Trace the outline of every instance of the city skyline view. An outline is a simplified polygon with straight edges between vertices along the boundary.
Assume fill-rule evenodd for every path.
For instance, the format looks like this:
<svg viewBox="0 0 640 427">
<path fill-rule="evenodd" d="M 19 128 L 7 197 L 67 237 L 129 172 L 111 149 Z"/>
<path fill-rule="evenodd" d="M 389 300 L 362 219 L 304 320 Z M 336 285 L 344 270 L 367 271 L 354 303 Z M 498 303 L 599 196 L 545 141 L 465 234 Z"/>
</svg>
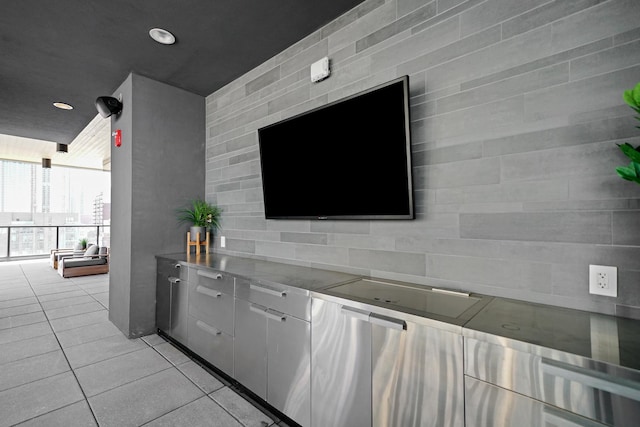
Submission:
<svg viewBox="0 0 640 427">
<path fill-rule="evenodd" d="M 110 172 L 96 170 L 55 166 L 51 168 L 44 168 L 39 164 L 8 160 L 0 160 L 0 258 L 46 255 L 53 248 L 72 248 L 85 238 L 90 243 L 110 246 Z"/>
</svg>

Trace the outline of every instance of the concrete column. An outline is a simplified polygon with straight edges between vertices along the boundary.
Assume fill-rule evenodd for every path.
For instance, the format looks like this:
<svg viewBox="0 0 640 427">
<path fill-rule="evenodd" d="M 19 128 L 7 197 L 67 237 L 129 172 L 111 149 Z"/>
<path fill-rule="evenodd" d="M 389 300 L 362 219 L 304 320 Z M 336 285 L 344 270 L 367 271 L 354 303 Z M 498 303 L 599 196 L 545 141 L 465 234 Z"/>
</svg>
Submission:
<svg viewBox="0 0 640 427">
<path fill-rule="evenodd" d="M 205 101 L 204 97 L 131 73 L 112 96 L 122 96 L 123 110 L 117 117 L 112 116 L 111 127 L 122 131 L 122 147 L 111 146 L 111 197 L 112 201 L 109 318 L 130 339 L 155 332 L 156 254 L 185 251 L 184 227 L 178 227 L 175 210 L 192 199 L 204 197 L 205 175 Z"/>
</svg>

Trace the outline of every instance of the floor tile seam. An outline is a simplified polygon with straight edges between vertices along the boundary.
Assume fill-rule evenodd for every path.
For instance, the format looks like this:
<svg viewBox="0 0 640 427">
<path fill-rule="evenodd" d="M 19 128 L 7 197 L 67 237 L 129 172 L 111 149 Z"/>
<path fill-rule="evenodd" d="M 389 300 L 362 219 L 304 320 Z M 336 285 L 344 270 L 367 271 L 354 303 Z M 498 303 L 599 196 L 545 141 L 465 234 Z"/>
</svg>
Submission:
<svg viewBox="0 0 640 427">
<path fill-rule="evenodd" d="M 82 401 L 82 399 L 75 402 L 70 403 L 59 408 L 54 409 L 30 418 L 23 420 L 16 424 L 13 424 L 9 427 L 15 427 L 27 422 L 31 421 L 48 414 L 68 407 L 76 404 Z"/>
<path fill-rule="evenodd" d="M 44 312 L 44 311 L 40 305 L 40 310 L 33 311 L 24 313 L 8 315 L 9 316 L 0 317 L 0 320 L 3 319 L 14 317 L 18 316 L 31 314 L 40 312 Z M 35 305 L 36 303 L 32 304 Z M 0 311 L 2 310 L 1 308 Z M 11 308 L 13 308 L 12 306 Z"/>
<path fill-rule="evenodd" d="M 0 286 L 0 293 L 7 291 L 12 291 L 25 289 L 29 289 L 29 287 L 28 283 L 23 283 L 25 284 L 18 284 L 6 285 Z"/>
<path fill-rule="evenodd" d="M 151 346 L 159 355 L 165 359 L 173 366 L 177 368 L 178 366 L 179 365 L 186 363 L 193 360 L 193 358 L 189 355 L 184 352 L 179 348 L 175 346 L 170 342 L 169 341 L 165 341 L 165 343 L 163 343 L 157 344 L 160 345 L 165 344 L 167 343 L 187 357 L 190 360 L 180 363 L 180 364 L 176 364 L 170 360 L 167 356 L 164 355 L 161 351 L 157 350 L 156 346 Z"/>
<path fill-rule="evenodd" d="M 30 326 L 34 324 L 42 322 L 43 321 L 39 320 L 31 323 L 26 323 L 16 326 L 17 325 L 12 325 L 4 328 L 0 327 L 0 332 L 17 327 L 24 326 Z M 17 316 L 13 316 L 13 317 L 17 317 L 28 316 L 28 315 L 42 313 L 44 316 L 44 312 L 35 312 L 33 313 L 29 313 Z"/>
<path fill-rule="evenodd" d="M 84 314 L 92 313 L 100 311 L 105 310 L 103 306 L 100 306 L 102 307 L 97 310 L 79 313 L 75 313 L 65 316 L 56 317 L 49 320 L 55 320 L 62 319 L 70 317 L 77 315 Z M 51 309 L 48 311 L 54 310 L 58 310 L 56 309 Z M 45 313 L 46 315 L 46 311 L 45 309 Z M 46 317 L 49 318 L 49 316 Z"/>
<path fill-rule="evenodd" d="M 224 383 L 223 383 L 216 377 L 210 373 L 201 365 L 194 359 L 189 358 L 191 359 L 178 365 L 174 365 L 182 375 L 199 389 L 205 393 L 203 394 L 208 395 L 226 386 Z M 180 369 L 180 367 L 190 362 L 193 362 L 199 367 L 204 370 L 207 374 L 215 378 L 221 383 L 221 387 L 220 387 L 215 390 L 210 391 L 212 392 L 207 392 L 204 388 L 200 386 Z"/>
<path fill-rule="evenodd" d="M 69 372 L 72 370 L 70 366 L 67 361 L 67 368 L 66 370 L 53 373 L 46 374 L 45 376 L 23 383 L 4 389 L 0 389 L 0 393 L 2 393 L 24 386 L 31 384 L 35 382 L 43 380 L 65 373 Z M 30 357 L 17 360 L 19 361 L 25 360 L 36 356 L 30 356 Z M 53 352 L 47 352 L 37 356 L 41 356 L 45 354 L 52 353 Z"/>
<path fill-rule="evenodd" d="M 0 301 L 12 301 L 18 299 L 27 298 L 36 297 L 36 296 L 31 289 L 32 295 L 22 296 L 21 296 L 14 298 L 4 299 L 0 299 Z M 1 294 L 0 296 L 1 298 Z"/>
<path fill-rule="evenodd" d="M 96 323 L 91 323 L 85 324 L 78 326 L 74 326 L 66 329 L 60 330 L 55 330 L 54 328 L 54 333 L 60 333 L 84 327 L 94 326 L 101 323 L 110 322 L 107 317 L 106 321 L 105 319 L 98 321 L 94 322 Z M 95 313 L 103 310 L 98 310 L 100 311 L 92 312 L 90 313 Z M 89 313 L 83 313 L 79 315 L 86 314 L 91 314 Z M 57 319 L 53 319 L 53 321 L 59 320 Z M 64 318 L 59 318 L 62 319 L 66 319 Z M 105 309 L 105 311 L 109 311 L 107 310 Z M 68 317 L 72 317 L 74 316 L 70 316 Z"/>
<path fill-rule="evenodd" d="M 60 345 L 63 349 L 68 349 L 80 346 L 80 345 L 89 344 L 94 342 L 99 341 L 105 338 L 109 338 L 115 336 L 122 332 L 118 331 L 112 335 L 102 336 L 95 339 L 91 339 L 90 341 L 86 341 L 78 344 L 76 344 L 65 346 Z M 92 325 L 88 325 L 91 326 L 95 326 L 96 324 Z M 69 330 L 65 331 L 60 332 L 68 332 Z M 56 334 L 56 339 L 58 339 L 57 335 Z M 102 322 L 105 323 L 107 322 Z"/>
<path fill-rule="evenodd" d="M 217 389 L 210 392 L 206 391 L 184 373 L 178 366 L 181 366 L 189 362 L 184 362 L 179 365 L 173 365 L 187 380 L 193 384 L 200 390 L 225 412 L 227 413 L 241 425 L 241 426 L 246 427 L 244 423 L 221 404 L 210 395 L 226 387 L 228 387 L 232 390 L 230 387 L 221 382 L 221 386 Z M 217 378 L 209 372 L 196 360 L 185 353 L 180 349 L 176 347 L 176 348 L 188 357 L 193 362 L 202 369 L 209 375 L 217 379 Z M 164 357 L 158 350 L 155 351 L 159 353 Z"/>
<path fill-rule="evenodd" d="M 97 418 L 93 410 L 88 403 L 88 399 L 81 385 L 64 349 L 61 344 L 51 324 L 51 320 L 48 315 L 43 309 L 44 314 L 47 321 L 57 343 L 59 347 L 62 352 L 66 362 L 84 399 L 89 406 L 91 414 L 96 424 L 99 425 Z M 24 271 L 20 265 L 20 267 L 24 274 Z M 72 403 L 77 403 L 76 401 Z M 38 298 L 39 304 L 40 302 Z"/>
<path fill-rule="evenodd" d="M 109 358 L 99 360 L 89 363 L 74 367 L 72 365 L 72 370 L 75 370 L 90 366 L 94 364 L 113 359 L 117 357 L 129 354 L 143 349 L 144 348 L 140 349 L 136 349 L 119 354 L 114 356 L 108 357 Z M 96 341 L 91 341 L 94 342 L 98 342 Z M 75 347 L 79 347 L 77 346 L 72 346 Z M 175 367 L 174 365 L 171 366 Z M 110 337 L 105 337 L 108 338 Z"/>
<path fill-rule="evenodd" d="M 203 396 L 200 396 L 195 399 L 184 404 L 178 407 L 173 409 L 168 412 L 164 413 L 159 416 L 140 425 L 139 427 L 142 427 L 147 425 L 155 421 L 184 407 L 204 397 L 208 397 L 207 396 L 206 392 Z M 244 424 L 240 423 L 241 426 L 245 427 Z M 218 406 L 220 406 L 219 403 Z"/>
<path fill-rule="evenodd" d="M 112 391 L 124 386 L 132 384 L 136 382 L 160 373 L 167 371 L 171 369 L 178 369 L 172 365 L 171 366 L 135 379 L 118 385 L 102 391 L 99 393 L 89 396 L 87 396 L 87 400 L 93 399 L 101 395 Z M 92 366 L 90 365 L 84 365 L 87 366 Z M 100 362 L 95 362 L 98 363 Z M 80 368 L 75 368 L 78 369 Z M 84 388 L 83 391 L 84 393 Z"/>
<path fill-rule="evenodd" d="M 129 355 L 138 351 L 146 350 L 146 348 L 141 348 L 139 349 L 134 350 L 124 353 L 120 354 L 104 359 L 100 360 L 84 365 L 76 367 L 71 367 L 72 370 L 79 370 L 100 363 L 112 360 L 113 359 L 124 356 Z M 156 372 L 157 373 L 176 366 L 172 365 L 169 367 Z M 149 374 L 152 375 L 154 374 Z M 140 377 L 143 378 L 145 377 Z"/>
<path fill-rule="evenodd" d="M 36 292 L 36 289 L 34 289 L 34 294 L 35 292 L 37 297 L 49 295 L 60 294 L 71 292 L 81 291 L 86 293 L 86 291 L 81 288 L 77 287 L 75 289 L 71 289 L 55 290 L 55 292 L 51 292 L 47 293 Z M 37 291 L 45 290 L 43 289 L 45 288 L 41 289 L 37 289 Z M 46 290 L 51 290 L 50 288 Z"/>
<path fill-rule="evenodd" d="M 88 304 L 94 301 L 90 301 L 88 302 L 80 302 L 72 304 L 59 307 L 48 308 L 48 310 L 52 310 L 60 308 L 70 307 L 78 305 L 87 304 Z M 52 302 L 56 302 L 60 300 L 55 300 L 53 301 L 45 301 L 44 303 Z M 84 298 L 85 297 L 83 294 L 83 296 L 73 297 L 70 298 L 80 298 L 80 297 Z M 91 296 L 92 295 L 88 295 L 86 296 Z M 94 300 L 96 299 L 91 298 Z"/>
<path fill-rule="evenodd" d="M 223 385 L 224 386 L 220 388 L 215 391 L 213 391 L 210 393 L 206 394 L 206 396 L 222 409 L 222 410 L 228 414 L 235 420 L 239 423 L 240 426 L 244 427 L 248 427 L 248 426 L 232 413 L 224 406 L 219 402 L 214 399 L 211 395 L 217 391 L 218 391 L 226 387 L 233 391 L 229 386 Z M 241 399 L 247 400 L 245 399 L 238 395 Z M 253 406 L 254 406 L 251 402 L 247 402 Z"/>
<path fill-rule="evenodd" d="M 1 309 L 13 308 L 18 307 L 22 307 L 24 306 L 38 303 L 38 300 L 36 296 L 35 295 L 32 297 L 23 297 L 26 298 L 33 298 L 37 301 L 33 302 L 31 302 L 19 305 L 12 306 L 8 307 L 4 307 Z M 21 298 L 16 298 L 19 299 L 23 299 Z M 8 300 L 6 301 L 10 301 L 12 300 Z"/>
<path fill-rule="evenodd" d="M 0 346 L 3 346 L 8 344 L 12 344 L 24 341 L 31 339 L 36 338 L 47 336 L 49 331 L 47 331 L 47 333 L 40 334 L 26 337 L 14 340 L 4 342 L 0 342 Z M 18 326 L 10 329 L 13 329 L 28 326 L 32 326 L 41 323 L 48 323 L 45 321 L 41 321 L 43 322 L 38 322 L 33 324 Z M 52 329 L 50 332 L 55 336 L 55 334 Z M 9 329 L 5 329 L 1 331 L 5 331 L 9 330 Z M 50 323 L 49 326 L 51 328 Z"/>
<path fill-rule="evenodd" d="M 16 360 L 12 360 L 7 362 L 0 362 L 0 369 L 2 369 L 6 365 L 12 363 L 14 363 L 32 358 L 40 356 L 58 351 L 63 351 L 61 350 L 63 349 L 60 348 L 56 349 L 33 355 L 21 358 Z M 69 365 L 69 369 L 71 370 L 71 368 Z"/>
</svg>

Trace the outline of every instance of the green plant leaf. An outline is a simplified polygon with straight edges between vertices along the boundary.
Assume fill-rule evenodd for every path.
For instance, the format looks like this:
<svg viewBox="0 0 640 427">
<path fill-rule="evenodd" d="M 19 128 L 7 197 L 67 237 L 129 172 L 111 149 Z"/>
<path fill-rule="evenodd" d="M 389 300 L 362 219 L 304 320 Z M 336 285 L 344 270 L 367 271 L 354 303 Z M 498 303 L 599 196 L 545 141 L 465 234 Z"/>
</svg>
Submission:
<svg viewBox="0 0 640 427">
<path fill-rule="evenodd" d="M 625 102 L 626 103 L 633 108 L 637 108 L 639 106 L 636 102 L 634 97 L 633 90 L 625 90 L 623 94 L 623 98 Z"/>
<path fill-rule="evenodd" d="M 628 143 L 623 143 L 625 144 L 620 144 L 618 145 L 623 153 L 628 157 L 634 162 L 639 162 L 640 164 L 640 152 L 635 148 Z"/>
<path fill-rule="evenodd" d="M 618 167 L 617 166 L 616 171 L 620 177 L 626 180 L 635 182 L 640 183 L 640 177 L 637 176 L 634 169 L 627 167 Z"/>
<path fill-rule="evenodd" d="M 632 94 L 634 101 L 636 106 L 640 105 L 640 81 L 634 88 Z"/>
</svg>

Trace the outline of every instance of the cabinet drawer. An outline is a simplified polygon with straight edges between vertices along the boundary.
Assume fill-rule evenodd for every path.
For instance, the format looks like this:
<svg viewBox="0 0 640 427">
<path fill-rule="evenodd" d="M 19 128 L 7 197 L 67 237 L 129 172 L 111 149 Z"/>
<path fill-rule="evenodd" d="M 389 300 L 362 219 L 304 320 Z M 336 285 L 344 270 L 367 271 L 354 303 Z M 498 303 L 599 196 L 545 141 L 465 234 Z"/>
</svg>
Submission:
<svg viewBox="0 0 640 427">
<path fill-rule="evenodd" d="M 193 280 L 193 282 L 206 287 L 226 294 L 232 296 L 235 294 L 234 287 L 234 277 L 227 274 L 211 270 L 197 270 L 196 274 L 197 280 Z"/>
<path fill-rule="evenodd" d="M 467 426 L 482 427 L 501 427 L 505 426 L 536 427 L 542 426 L 549 427 L 604 427 L 604 424 L 599 423 L 516 393 L 467 376 L 465 376 L 465 417 Z"/>
<path fill-rule="evenodd" d="M 196 318 L 189 316 L 188 321 L 188 347 L 197 354 L 204 359 L 227 374 L 233 377 L 233 338 L 205 322 Z"/>
<path fill-rule="evenodd" d="M 293 288 L 278 284 L 267 284 L 254 281 L 242 281 L 238 280 L 236 291 L 236 296 L 241 299 L 255 303 L 298 318 L 307 321 L 311 321 L 311 298 L 309 292 L 305 290 L 297 288 Z"/>
<path fill-rule="evenodd" d="M 184 281 L 188 281 L 188 277 L 189 269 L 188 267 L 176 261 L 168 259 L 162 258 L 157 258 L 157 274 L 166 277 L 177 277 Z"/>
<path fill-rule="evenodd" d="M 640 374 L 622 368 L 559 352 L 556 360 L 469 338 L 465 338 L 465 374 L 592 419 L 608 424 L 619 426 L 634 426 L 640 415 Z"/>
<path fill-rule="evenodd" d="M 204 284 L 189 284 L 189 315 L 197 320 L 201 320 L 230 336 L 234 336 L 234 297 L 209 287 Z"/>
</svg>

